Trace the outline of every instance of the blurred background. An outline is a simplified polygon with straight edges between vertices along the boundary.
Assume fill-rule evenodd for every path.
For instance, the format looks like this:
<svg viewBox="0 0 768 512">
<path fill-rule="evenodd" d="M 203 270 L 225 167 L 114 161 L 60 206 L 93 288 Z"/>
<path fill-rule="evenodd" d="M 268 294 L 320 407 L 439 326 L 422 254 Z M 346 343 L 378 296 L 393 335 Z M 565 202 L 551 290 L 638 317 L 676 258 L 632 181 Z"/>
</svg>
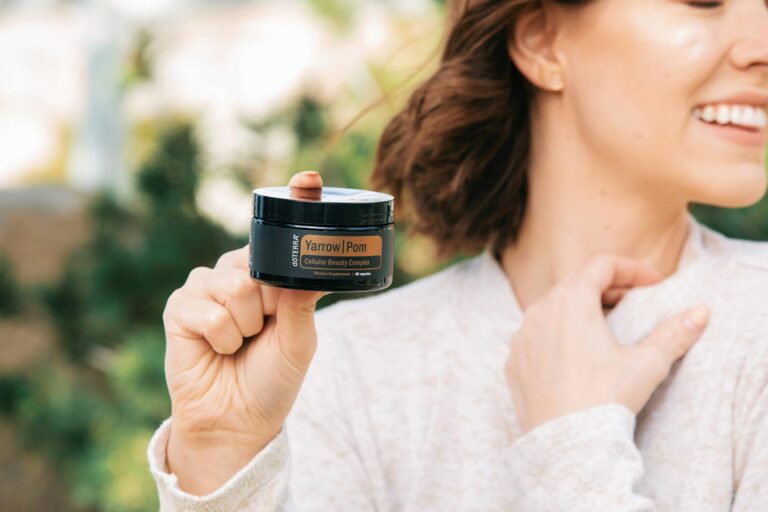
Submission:
<svg viewBox="0 0 768 512">
<path fill-rule="evenodd" d="M 260 0 L 0 0 L 0 509 L 12 511 L 157 511 L 155 488 L 144 457 L 149 437 L 171 410 L 163 374 L 164 338 L 161 316 L 168 296 L 196 265 L 212 266 L 221 253 L 246 245 L 253 187 L 285 184 L 293 173 L 310 168 L 320 171 L 327 186 L 367 188 L 377 140 L 388 118 L 403 104 L 410 89 L 435 67 L 445 15 L 441 0 Z M 436 261 L 430 241 L 407 234 L 408 219 L 398 218 L 394 288 L 460 260 Z M 731 236 L 768 241 L 768 200 L 747 209 L 725 210 L 696 205 L 691 209 L 701 221 Z M 322 298 L 319 308 L 346 297 L 341 293 Z"/>
</svg>

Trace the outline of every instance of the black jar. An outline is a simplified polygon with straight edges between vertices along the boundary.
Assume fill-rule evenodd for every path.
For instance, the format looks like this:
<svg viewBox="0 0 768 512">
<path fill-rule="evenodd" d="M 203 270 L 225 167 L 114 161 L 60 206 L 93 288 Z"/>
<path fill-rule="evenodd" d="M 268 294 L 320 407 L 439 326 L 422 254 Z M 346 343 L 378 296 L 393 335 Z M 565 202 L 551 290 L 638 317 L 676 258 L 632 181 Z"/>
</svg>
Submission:
<svg viewBox="0 0 768 512">
<path fill-rule="evenodd" d="M 292 198 L 289 186 L 262 187 L 253 191 L 254 208 L 250 232 L 250 276 L 261 283 L 286 288 L 339 292 L 361 292 L 384 289 L 391 285 L 393 276 L 394 214 L 394 199 L 392 195 L 371 191 L 334 187 L 323 187 L 319 199 Z"/>
</svg>

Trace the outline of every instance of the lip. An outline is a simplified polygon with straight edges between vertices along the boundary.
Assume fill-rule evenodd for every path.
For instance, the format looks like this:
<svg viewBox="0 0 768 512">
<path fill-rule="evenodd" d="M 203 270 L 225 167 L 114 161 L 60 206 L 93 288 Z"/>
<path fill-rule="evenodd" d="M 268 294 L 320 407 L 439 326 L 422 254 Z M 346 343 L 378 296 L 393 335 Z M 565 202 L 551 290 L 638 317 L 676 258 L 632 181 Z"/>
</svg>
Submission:
<svg viewBox="0 0 768 512">
<path fill-rule="evenodd" d="M 764 148 L 768 142 L 768 130 L 764 129 L 749 129 L 736 127 L 730 124 L 722 125 L 716 123 L 712 124 L 695 117 L 697 124 L 701 125 L 710 132 L 726 140 L 753 147 Z"/>
<path fill-rule="evenodd" d="M 757 91 L 743 91 L 732 95 L 715 100 L 707 101 L 696 106 L 699 107 L 712 104 L 735 104 L 748 105 L 765 108 L 768 107 L 768 95 Z"/>
</svg>

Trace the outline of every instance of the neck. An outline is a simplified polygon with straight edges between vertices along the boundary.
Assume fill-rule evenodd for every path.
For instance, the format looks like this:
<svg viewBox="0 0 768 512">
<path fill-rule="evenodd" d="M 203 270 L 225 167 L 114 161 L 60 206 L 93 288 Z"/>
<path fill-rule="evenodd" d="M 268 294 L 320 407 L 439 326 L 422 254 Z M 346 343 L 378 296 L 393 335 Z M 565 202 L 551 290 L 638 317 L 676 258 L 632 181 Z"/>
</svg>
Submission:
<svg viewBox="0 0 768 512">
<path fill-rule="evenodd" d="M 653 265 L 665 278 L 676 271 L 688 232 L 687 217 L 687 204 L 672 192 L 651 182 L 627 178 L 641 173 L 615 169 L 586 155 L 581 147 L 568 143 L 574 137 L 560 137 L 553 132 L 544 137 L 534 137 L 534 140 L 557 140 L 544 150 L 533 144 L 528 174 L 528 197 L 525 214 L 516 241 L 497 255 L 521 307 L 525 309 L 567 274 L 578 270 L 595 254 L 605 252 L 639 259 Z"/>
<path fill-rule="evenodd" d="M 686 210 L 667 217 L 655 217 L 634 215 L 624 210 L 614 210 L 595 217 L 575 214 L 559 217 L 552 213 L 527 216 L 516 244 L 505 249 L 500 255 L 500 264 L 507 275 L 521 308 L 525 309 L 569 273 L 579 270 L 594 254 L 605 252 L 639 259 L 653 265 L 665 278 L 676 271 L 687 234 Z"/>
</svg>

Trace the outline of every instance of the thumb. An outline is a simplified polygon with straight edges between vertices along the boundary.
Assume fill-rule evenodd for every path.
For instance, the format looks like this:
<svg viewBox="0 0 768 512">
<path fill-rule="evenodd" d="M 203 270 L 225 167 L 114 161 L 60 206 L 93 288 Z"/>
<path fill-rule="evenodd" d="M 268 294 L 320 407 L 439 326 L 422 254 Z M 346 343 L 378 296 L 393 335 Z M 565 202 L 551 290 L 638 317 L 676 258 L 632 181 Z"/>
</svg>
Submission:
<svg viewBox="0 0 768 512">
<path fill-rule="evenodd" d="M 644 350 L 652 346 L 655 350 L 647 352 L 655 355 L 649 363 L 659 376 L 658 385 L 666 378 L 676 360 L 682 357 L 699 337 L 709 319 L 710 310 L 708 305 L 700 305 L 686 310 L 665 320 L 660 324 L 645 338 L 636 346 Z"/>
<path fill-rule="evenodd" d="M 293 289 L 284 289 L 279 297 L 276 312 L 276 328 L 279 341 L 285 355 L 289 357 L 292 363 L 297 364 L 302 369 L 308 364 L 316 344 L 316 334 L 314 320 L 317 300 L 330 292 Z"/>
</svg>

